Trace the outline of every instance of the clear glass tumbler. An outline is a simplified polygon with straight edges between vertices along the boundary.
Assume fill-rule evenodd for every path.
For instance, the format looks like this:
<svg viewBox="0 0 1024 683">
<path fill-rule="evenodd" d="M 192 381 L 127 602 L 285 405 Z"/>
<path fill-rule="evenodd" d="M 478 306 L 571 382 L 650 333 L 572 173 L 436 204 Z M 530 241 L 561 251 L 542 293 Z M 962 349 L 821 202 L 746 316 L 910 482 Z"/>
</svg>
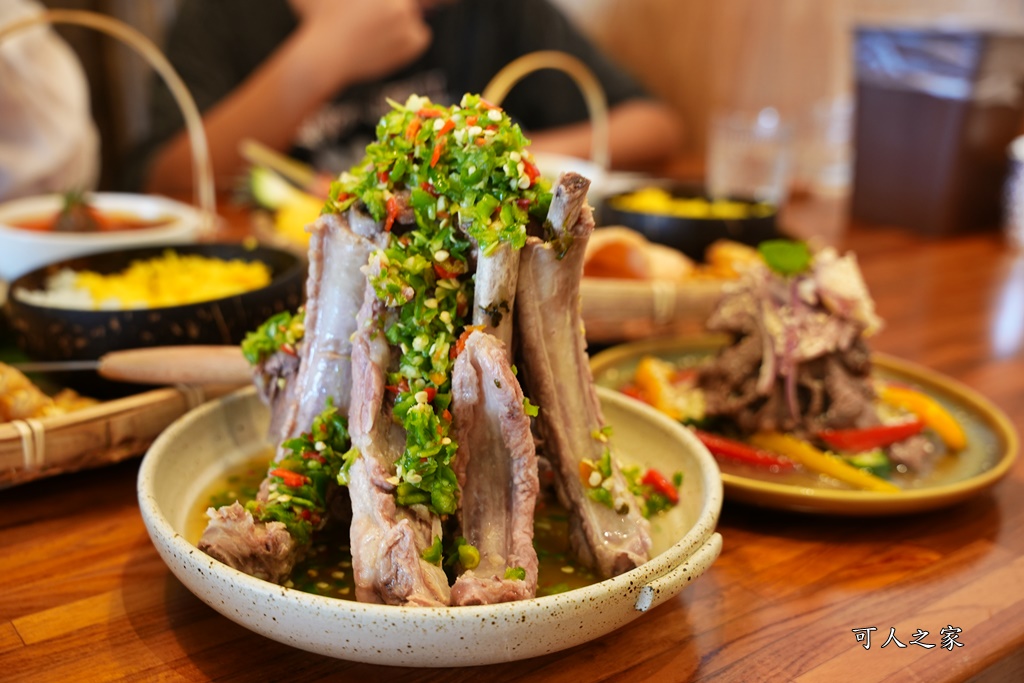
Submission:
<svg viewBox="0 0 1024 683">
<path fill-rule="evenodd" d="M 707 170 L 707 191 L 712 198 L 746 199 L 780 205 L 785 201 L 791 172 L 793 153 L 793 139 L 792 128 L 781 120 L 777 109 L 768 107 L 754 113 L 732 112 L 716 116 L 712 119 L 708 143 Z"/>
</svg>

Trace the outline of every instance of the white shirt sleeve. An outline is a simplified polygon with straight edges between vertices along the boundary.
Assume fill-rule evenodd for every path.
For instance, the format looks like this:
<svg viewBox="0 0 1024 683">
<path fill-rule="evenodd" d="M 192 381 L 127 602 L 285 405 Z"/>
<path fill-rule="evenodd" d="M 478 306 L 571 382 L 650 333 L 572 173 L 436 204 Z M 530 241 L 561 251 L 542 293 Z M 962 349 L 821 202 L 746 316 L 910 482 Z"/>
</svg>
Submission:
<svg viewBox="0 0 1024 683">
<path fill-rule="evenodd" d="M 88 84 L 83 70 L 75 54 L 53 29 L 44 25 L 36 25 L 10 34 L 0 42 L 0 201 L 20 196 L 77 189 L 92 189 L 97 181 L 99 166 L 99 137 L 90 113 Z M 43 9 L 35 0 L 3 0 L 0 4 L 0 26 Z"/>
</svg>

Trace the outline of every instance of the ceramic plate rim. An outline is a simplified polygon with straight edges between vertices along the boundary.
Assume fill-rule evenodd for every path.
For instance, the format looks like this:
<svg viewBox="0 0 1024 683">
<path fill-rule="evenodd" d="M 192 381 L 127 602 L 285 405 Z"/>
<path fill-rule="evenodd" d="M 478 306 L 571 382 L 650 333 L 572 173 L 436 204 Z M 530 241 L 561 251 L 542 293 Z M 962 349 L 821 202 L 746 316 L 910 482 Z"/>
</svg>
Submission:
<svg viewBox="0 0 1024 683">
<path fill-rule="evenodd" d="M 1005 447 L 999 458 L 992 467 L 966 479 L 947 484 L 897 493 L 826 489 L 765 482 L 725 472 L 721 474 L 727 498 L 762 506 L 805 512 L 860 516 L 866 516 L 920 512 L 954 504 L 981 493 L 995 484 L 1008 473 L 1018 455 L 1020 440 L 1007 415 L 986 397 L 955 379 L 916 363 L 881 352 L 872 352 L 872 361 L 875 366 L 914 378 L 927 385 L 935 386 L 976 411 Z M 706 349 L 721 345 L 728 337 L 710 334 L 681 339 L 666 338 L 634 342 L 613 346 L 594 355 L 591 360 L 592 374 L 596 377 L 602 372 L 625 360 L 647 353 Z"/>
</svg>

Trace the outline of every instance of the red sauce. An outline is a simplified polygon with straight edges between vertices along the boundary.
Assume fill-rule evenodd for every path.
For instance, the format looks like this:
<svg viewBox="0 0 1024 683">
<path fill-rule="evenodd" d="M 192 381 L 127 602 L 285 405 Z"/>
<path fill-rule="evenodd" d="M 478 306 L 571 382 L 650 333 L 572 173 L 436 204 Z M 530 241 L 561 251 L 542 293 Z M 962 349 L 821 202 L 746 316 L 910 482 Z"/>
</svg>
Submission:
<svg viewBox="0 0 1024 683">
<path fill-rule="evenodd" d="M 103 211 L 93 209 L 93 213 L 100 227 L 100 232 L 112 232 L 157 227 L 169 224 L 174 219 L 171 217 L 161 217 L 154 219 L 143 219 L 136 215 L 125 212 Z M 52 232 L 58 213 L 19 221 L 12 221 L 7 224 L 15 228 L 38 232 Z"/>
</svg>

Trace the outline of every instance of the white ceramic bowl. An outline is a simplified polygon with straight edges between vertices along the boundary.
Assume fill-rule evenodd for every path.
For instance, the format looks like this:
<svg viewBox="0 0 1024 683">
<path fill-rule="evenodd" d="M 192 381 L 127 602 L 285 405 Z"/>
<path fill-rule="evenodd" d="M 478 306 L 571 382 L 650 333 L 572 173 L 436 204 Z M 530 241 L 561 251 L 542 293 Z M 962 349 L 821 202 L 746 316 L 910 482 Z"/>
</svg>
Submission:
<svg viewBox="0 0 1024 683">
<path fill-rule="evenodd" d="M 604 415 L 615 431 L 613 438 L 623 460 L 672 472 L 685 472 L 680 504 L 652 523 L 655 556 L 644 565 L 618 577 L 565 593 L 498 605 L 443 608 L 401 607 L 358 603 L 313 595 L 275 585 L 243 574 L 203 554 L 184 536 L 187 518 L 202 490 L 230 465 L 247 459 L 263 447 L 268 414 L 250 388 L 193 410 L 170 427 L 155 441 L 143 460 L 137 480 L 141 513 L 154 545 L 172 572 L 197 596 L 220 613 L 257 633 L 301 649 L 349 660 L 388 665 L 439 667 L 488 664 L 528 658 L 562 650 L 602 636 L 637 618 L 685 588 L 711 565 L 721 550 L 721 537 L 714 532 L 722 502 L 722 480 L 713 458 L 688 430 L 658 413 L 611 390 L 599 389 Z"/>
<path fill-rule="evenodd" d="M 97 233 L 57 233 L 26 230 L 13 227 L 8 224 L 55 214 L 60 210 L 63 200 L 60 195 L 43 195 L 23 198 L 0 204 L 0 279 L 10 281 L 23 274 L 50 263 L 78 256 L 124 248 L 194 242 L 202 226 L 202 214 L 194 207 L 165 197 L 136 194 L 106 193 L 93 193 L 89 195 L 92 204 L 99 210 L 133 214 L 148 221 L 167 217 L 171 222 L 155 227 Z"/>
</svg>

